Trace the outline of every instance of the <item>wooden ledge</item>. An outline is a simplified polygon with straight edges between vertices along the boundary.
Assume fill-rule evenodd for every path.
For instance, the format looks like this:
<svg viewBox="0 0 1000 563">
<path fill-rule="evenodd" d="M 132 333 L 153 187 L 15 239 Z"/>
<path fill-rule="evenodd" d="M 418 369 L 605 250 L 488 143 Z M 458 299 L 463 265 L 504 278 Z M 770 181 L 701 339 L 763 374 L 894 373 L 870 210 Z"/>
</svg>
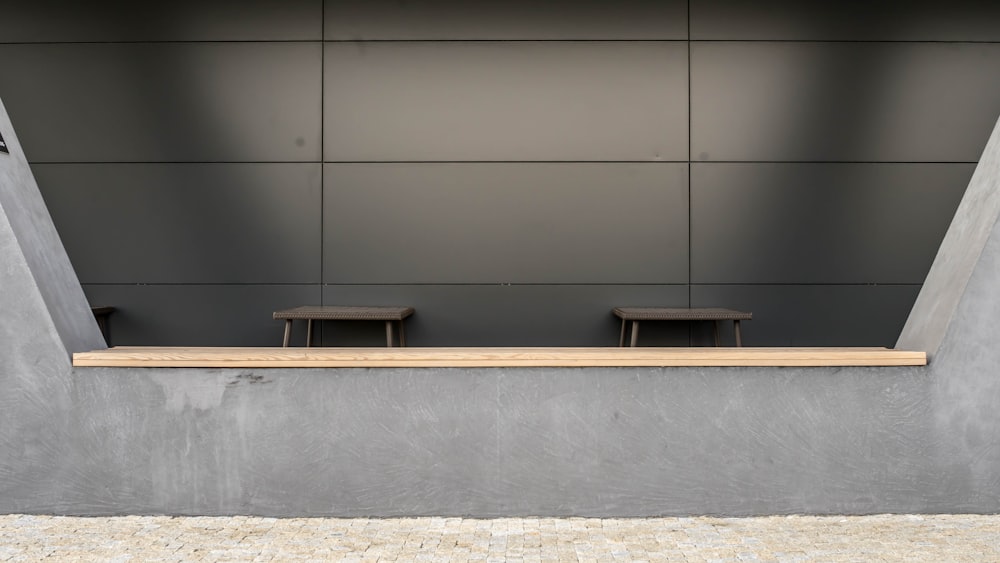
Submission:
<svg viewBox="0 0 1000 563">
<path fill-rule="evenodd" d="M 303 367 L 318 368 L 341 367 L 629 367 L 800 366 L 922 366 L 927 364 L 926 353 L 878 348 L 676 348 L 567 348 L 549 347 L 527 348 L 472 347 L 380 348 L 270 348 L 116 347 L 110 349 L 73 354 L 73 365 L 84 367 L 202 367 L 267 368 Z"/>
</svg>

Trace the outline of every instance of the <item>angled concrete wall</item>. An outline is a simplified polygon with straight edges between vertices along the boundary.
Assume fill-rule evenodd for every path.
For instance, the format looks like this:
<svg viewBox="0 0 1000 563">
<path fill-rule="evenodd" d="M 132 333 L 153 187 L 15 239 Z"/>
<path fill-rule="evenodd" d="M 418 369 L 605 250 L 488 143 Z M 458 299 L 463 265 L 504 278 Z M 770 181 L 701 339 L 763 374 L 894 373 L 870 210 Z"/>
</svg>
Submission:
<svg viewBox="0 0 1000 563">
<path fill-rule="evenodd" d="M 103 348 L 103 340 L 41 197 L 8 116 L 0 101 L 0 132 L 10 153 L 0 152 L 0 390 L 0 498 L 14 500 L 28 491 L 18 491 L 30 480 L 32 492 L 48 483 L 58 482 L 75 469 L 66 464 L 66 453 L 75 449 L 74 408 L 70 354 L 90 347 Z M 10 512 L 16 505 L 3 500 L 4 510 Z"/>
<path fill-rule="evenodd" d="M 980 260 L 1000 212 L 1000 192 L 997 188 L 1000 175 L 1000 158 L 989 158 L 1000 151 L 1000 122 L 997 123 L 957 211 L 938 251 L 929 273 L 897 342 L 896 348 L 926 351 L 931 358 L 936 353 L 955 314 L 960 300 L 965 294 L 964 290 Z"/>
<path fill-rule="evenodd" d="M 55 343 L 62 347 L 65 355 L 78 351 L 103 347 L 103 340 L 88 306 L 79 282 L 46 207 L 5 108 L 0 100 L 0 134 L 6 142 L 8 153 L 0 153 L 0 205 L 5 219 L 3 244 L 8 249 L 5 253 L 4 284 L 4 291 L 18 303 L 20 296 L 39 296 L 46 306 L 42 309 L 35 308 L 18 316 L 8 317 L 14 309 L 6 308 L 5 321 L 0 330 L 9 331 L 38 329 L 55 331 Z M 2 346 L 9 345 L 15 340 L 4 338 Z M 45 338 L 36 338 L 40 344 Z"/>
<path fill-rule="evenodd" d="M 46 276 L 25 257 L 24 242 L 10 215 L 22 199 L 36 197 L 30 177 L 12 174 L 17 145 L 10 159 L 0 155 L 4 200 L 0 200 L 0 260 L 4 292 L 0 292 L 4 343 L 0 372 L 0 511 L 78 514 L 168 513 L 172 514 L 361 515 L 628 515 L 928 512 L 1000 512 L 1000 377 L 1000 348 L 992 344 L 993 322 L 1000 313 L 1000 230 L 994 220 L 932 364 L 926 368 L 824 368 L 276 369 L 272 370 L 71 368 L 66 350 L 41 287 L 69 282 Z M 1000 158 L 994 141 L 981 166 Z M 44 231 L 50 227 L 42 216 L 28 225 Z M 70 304 L 82 298 L 71 289 L 61 297 Z M 13 137 L 4 118 L 0 123 L 4 137 Z M 44 256 L 58 248 L 32 248 Z"/>
</svg>

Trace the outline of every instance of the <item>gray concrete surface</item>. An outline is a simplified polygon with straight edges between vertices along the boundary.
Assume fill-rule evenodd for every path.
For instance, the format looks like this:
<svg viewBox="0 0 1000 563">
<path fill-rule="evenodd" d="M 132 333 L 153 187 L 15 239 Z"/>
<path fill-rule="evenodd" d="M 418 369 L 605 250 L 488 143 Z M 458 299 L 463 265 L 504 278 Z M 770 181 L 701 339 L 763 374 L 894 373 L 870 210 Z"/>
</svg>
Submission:
<svg viewBox="0 0 1000 563">
<path fill-rule="evenodd" d="M 227 517 L 126 517 L 96 518 L 0 515 L 0 561 L 171 561 L 354 561 L 365 562 L 462 561 L 560 562 L 667 561 L 691 563 L 768 562 L 979 562 L 1000 560 L 1000 516 L 964 515 L 882 515 L 855 517 L 790 516 L 751 518 L 564 519 L 542 518 L 466 519 L 460 518 L 355 519 Z"/>
<path fill-rule="evenodd" d="M 994 236 L 995 226 L 1000 213 L 1000 122 L 999 120 L 984 150 L 982 156 L 953 219 L 896 345 L 900 349 L 926 350 L 932 358 L 941 345 L 959 305 L 959 300 L 967 293 L 963 291 L 979 262 L 989 237 Z"/>
<path fill-rule="evenodd" d="M 0 513 L 103 515 L 119 514 L 409 516 L 610 516 L 922 513 L 992 513 L 1000 511 L 1000 377 L 1000 349 L 994 343 L 994 322 L 1000 314 L 1000 232 L 995 221 L 933 363 L 927 368 L 806 368 L 264 369 L 72 369 L 51 317 L 85 311 L 78 290 L 65 289 L 67 271 L 44 270 L 23 258 L 22 245 L 43 257 L 59 254 L 58 240 L 42 243 L 30 233 L 52 229 L 45 215 L 13 228 L 12 210 L 38 191 L 24 176 L 11 174 L 13 158 L 0 158 L 3 198 L 0 228 L 4 345 L 0 369 Z M 43 285 L 75 307 L 59 308 L 43 299 Z M 986 167 L 999 155 L 987 152 Z"/>
<path fill-rule="evenodd" d="M 3 250 L 0 273 L 0 287 L 4 296 L 0 328 L 0 358 L 15 358 L 15 346 L 52 344 L 62 348 L 66 360 L 72 352 L 105 347 L 102 338 L 75 273 L 46 207 L 5 108 L 0 99 L 0 129 L 10 154 L 0 153 L 0 238 L 0 246 Z M 0 360 L 0 371 L 8 367 L 8 361 Z"/>
</svg>

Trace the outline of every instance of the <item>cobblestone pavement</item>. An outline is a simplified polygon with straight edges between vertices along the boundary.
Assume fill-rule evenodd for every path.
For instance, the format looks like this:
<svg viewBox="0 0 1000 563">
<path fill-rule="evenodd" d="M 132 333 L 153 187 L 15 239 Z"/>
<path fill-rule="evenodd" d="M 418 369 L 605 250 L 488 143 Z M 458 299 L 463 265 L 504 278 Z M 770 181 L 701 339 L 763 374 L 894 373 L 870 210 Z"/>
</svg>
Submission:
<svg viewBox="0 0 1000 563">
<path fill-rule="evenodd" d="M 1000 516 L 938 515 L 885 515 L 854 517 L 789 516 L 745 518 L 652 518 L 648 519 L 530 518 L 477 519 L 455 518 L 376 519 L 128 516 L 124 517 L 71 517 L 0 515 L 0 561 L 169 561 L 634 561 L 723 562 L 766 561 L 869 562 L 873 561 L 1000 562 Z"/>
</svg>

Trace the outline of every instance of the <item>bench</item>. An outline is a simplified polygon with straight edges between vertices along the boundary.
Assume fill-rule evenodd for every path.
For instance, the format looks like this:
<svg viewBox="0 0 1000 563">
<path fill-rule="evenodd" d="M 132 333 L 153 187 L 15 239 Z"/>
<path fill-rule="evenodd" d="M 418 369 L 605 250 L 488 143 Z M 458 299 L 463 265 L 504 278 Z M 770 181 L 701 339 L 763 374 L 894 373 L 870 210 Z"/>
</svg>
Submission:
<svg viewBox="0 0 1000 563">
<path fill-rule="evenodd" d="M 277 320 L 285 320 L 285 327 L 283 347 L 289 346 L 293 320 L 307 320 L 307 326 L 306 347 L 311 347 L 313 320 L 337 320 L 385 321 L 387 346 L 393 348 L 393 323 L 398 322 L 399 343 L 401 348 L 405 346 L 405 339 L 403 327 L 403 320 L 414 313 L 414 309 L 410 307 L 388 306 L 301 306 L 295 308 L 277 311 L 273 313 L 273 318 Z"/>
<path fill-rule="evenodd" d="M 619 347 L 624 347 L 628 323 L 631 322 L 631 336 L 630 343 L 631 347 L 637 347 L 638 330 L 640 321 L 714 321 L 714 340 L 717 347 L 721 345 L 719 330 L 719 321 L 733 321 L 735 334 L 736 346 L 741 348 L 742 342 L 740 320 L 752 320 L 752 313 L 722 308 L 676 308 L 654 307 L 617 307 L 611 312 L 622 320 Z"/>
<path fill-rule="evenodd" d="M 524 348 L 444 347 L 393 348 L 199 348 L 177 347 L 118 347 L 110 349 L 73 354 L 73 365 L 80 367 L 194 367 L 217 368 L 430 368 L 467 367 L 654 367 L 763 366 L 786 367 L 861 366 L 922 366 L 927 364 L 926 353 L 873 347 L 833 348 L 804 347 L 800 348 L 699 348 L 663 347 L 627 348 L 617 347 L 591 348 L 530 347 Z"/>
</svg>

